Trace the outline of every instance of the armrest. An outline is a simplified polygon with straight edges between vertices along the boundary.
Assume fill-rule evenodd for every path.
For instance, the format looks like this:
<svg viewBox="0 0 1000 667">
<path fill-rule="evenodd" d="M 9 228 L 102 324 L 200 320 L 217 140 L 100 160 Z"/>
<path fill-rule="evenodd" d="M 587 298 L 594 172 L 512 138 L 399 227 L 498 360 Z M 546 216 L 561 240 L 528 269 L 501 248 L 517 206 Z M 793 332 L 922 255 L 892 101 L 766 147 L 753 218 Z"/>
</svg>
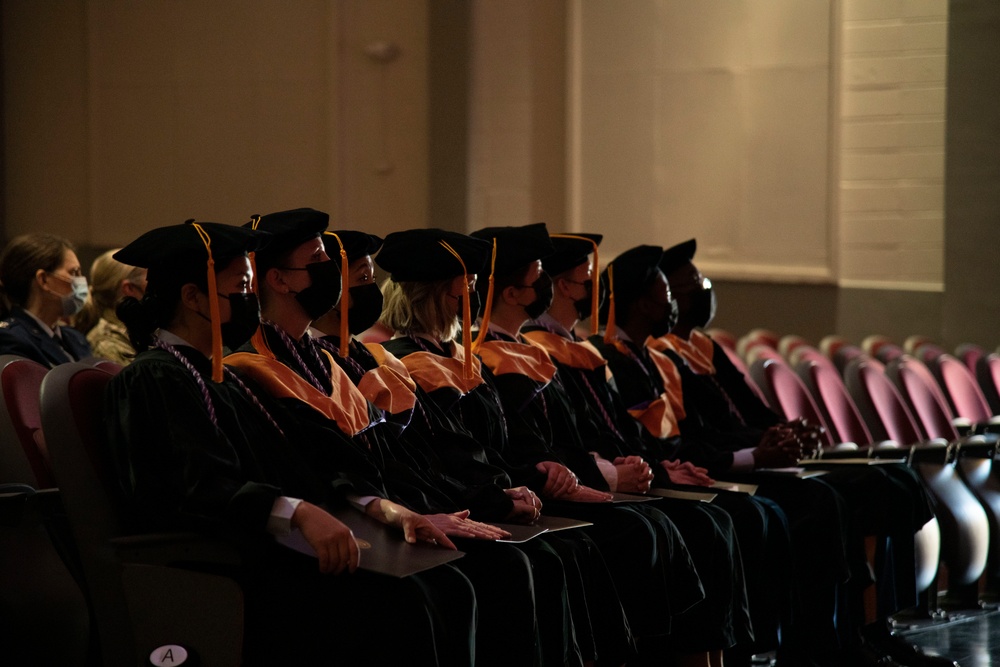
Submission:
<svg viewBox="0 0 1000 667">
<path fill-rule="evenodd" d="M 909 463 L 938 463 L 943 464 L 947 463 L 951 460 L 953 452 L 953 448 L 951 444 L 939 439 L 937 440 L 914 444 L 908 448 L 901 451 L 907 452 L 907 459 Z"/>
<path fill-rule="evenodd" d="M 198 533 L 178 532 L 167 532 L 125 536 L 111 539 L 111 544 L 118 556 L 124 563 L 186 567 L 192 569 L 202 569 L 206 567 L 231 566 L 238 566 L 242 559 L 237 549 L 230 544 L 221 540 L 208 538 Z"/>
<path fill-rule="evenodd" d="M 954 443 L 955 453 L 956 457 L 994 458 L 997 452 L 997 438 L 984 435 L 973 435 L 968 437 L 960 439 Z"/>
</svg>

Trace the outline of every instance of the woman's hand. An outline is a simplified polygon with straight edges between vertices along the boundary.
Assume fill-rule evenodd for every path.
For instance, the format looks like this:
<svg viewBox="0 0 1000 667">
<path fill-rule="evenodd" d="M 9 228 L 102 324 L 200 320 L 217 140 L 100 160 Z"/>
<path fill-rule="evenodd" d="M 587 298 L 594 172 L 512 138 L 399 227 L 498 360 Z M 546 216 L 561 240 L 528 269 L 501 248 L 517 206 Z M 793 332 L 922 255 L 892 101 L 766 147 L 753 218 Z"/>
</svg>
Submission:
<svg viewBox="0 0 1000 667">
<path fill-rule="evenodd" d="M 386 499 L 375 499 L 366 508 L 367 514 L 388 525 L 398 527 L 403 530 L 404 538 L 408 543 L 415 543 L 421 541 L 442 546 L 454 550 L 456 549 L 454 543 L 436 526 L 426 517 Z"/>
<path fill-rule="evenodd" d="M 448 536 L 488 540 L 508 539 L 511 534 L 507 531 L 493 525 L 479 522 L 469 519 L 470 510 L 463 511 L 447 514 L 440 514 L 424 515 L 431 523 Z"/>
<path fill-rule="evenodd" d="M 315 551 L 321 572 L 326 573 L 341 574 L 345 569 L 353 574 L 360 562 L 360 549 L 350 529 L 344 524 L 321 508 L 306 502 L 301 502 L 291 517 L 291 525 L 300 531 L 307 542 Z"/>
</svg>

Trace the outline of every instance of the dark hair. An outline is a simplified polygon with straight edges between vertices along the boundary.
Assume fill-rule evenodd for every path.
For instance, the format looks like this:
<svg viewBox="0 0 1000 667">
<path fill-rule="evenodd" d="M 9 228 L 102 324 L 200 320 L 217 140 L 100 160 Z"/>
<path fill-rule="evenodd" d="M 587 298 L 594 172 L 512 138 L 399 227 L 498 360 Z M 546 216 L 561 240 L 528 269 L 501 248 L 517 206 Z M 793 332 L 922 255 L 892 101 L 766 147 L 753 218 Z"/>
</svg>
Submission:
<svg viewBox="0 0 1000 667">
<path fill-rule="evenodd" d="M 194 262 L 176 262 L 172 265 L 151 267 L 147 273 L 147 285 L 143 299 L 139 301 L 133 297 L 126 297 L 117 305 L 116 312 L 118 317 L 127 328 L 130 341 L 137 353 L 149 349 L 153 344 L 152 334 L 159 328 L 167 327 L 176 317 L 182 286 L 193 283 L 201 292 L 208 292 L 206 263 L 200 261 Z M 245 253 L 215 258 L 215 270 L 217 274 L 226 268 L 236 259 L 246 257 Z"/>
<path fill-rule="evenodd" d="M 25 305 L 28 299 L 32 282 L 39 269 L 49 272 L 55 271 L 63 262 L 67 250 L 75 251 L 73 244 L 64 238 L 50 234 L 27 234 L 14 237 L 0 255 L 0 283 L 6 308 Z"/>
</svg>

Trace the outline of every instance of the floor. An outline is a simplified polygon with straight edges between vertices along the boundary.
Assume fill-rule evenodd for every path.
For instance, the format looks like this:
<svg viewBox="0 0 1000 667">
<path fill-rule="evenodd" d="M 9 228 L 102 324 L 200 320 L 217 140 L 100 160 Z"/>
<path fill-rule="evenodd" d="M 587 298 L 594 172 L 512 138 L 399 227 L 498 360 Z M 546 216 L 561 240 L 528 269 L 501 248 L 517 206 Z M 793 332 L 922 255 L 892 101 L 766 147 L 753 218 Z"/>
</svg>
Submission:
<svg viewBox="0 0 1000 667">
<path fill-rule="evenodd" d="M 961 667 L 989 667 L 993 665 L 1000 665 L 1000 610 L 972 612 L 952 612 L 949 620 L 942 622 L 925 622 L 913 624 L 908 628 L 897 628 L 910 642 L 919 646 L 927 653 L 946 656 L 958 662 Z"/>
</svg>

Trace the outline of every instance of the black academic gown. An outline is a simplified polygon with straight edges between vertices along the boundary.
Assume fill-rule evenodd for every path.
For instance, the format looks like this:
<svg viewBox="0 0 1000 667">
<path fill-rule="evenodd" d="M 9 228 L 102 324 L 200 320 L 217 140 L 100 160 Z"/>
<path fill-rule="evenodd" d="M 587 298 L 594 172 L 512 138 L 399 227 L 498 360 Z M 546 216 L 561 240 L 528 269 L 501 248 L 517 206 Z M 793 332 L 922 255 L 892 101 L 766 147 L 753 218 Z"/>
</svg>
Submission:
<svg viewBox="0 0 1000 667">
<path fill-rule="evenodd" d="M 738 642 L 747 648 L 752 644 L 753 632 L 749 616 L 740 545 L 731 518 L 724 509 L 696 502 L 673 499 L 663 499 L 653 504 L 632 507 L 656 524 L 673 524 L 684 538 L 705 588 L 706 599 L 686 612 L 674 618 L 674 643 L 682 653 L 731 646 Z M 544 433 L 546 455 L 556 454 L 580 479 L 582 483 L 600 490 L 608 490 L 608 485 L 590 452 L 597 449 L 590 446 L 604 437 L 603 430 L 598 429 L 585 408 L 578 410 L 579 397 L 574 397 L 566 377 L 570 370 L 553 360 L 557 369 L 550 382 L 533 390 L 518 389 L 519 393 L 507 397 L 506 387 L 522 387 L 528 379 L 523 376 L 511 380 L 512 372 L 496 377 L 499 395 L 505 403 L 505 414 L 520 411 L 523 422 L 531 424 L 534 431 Z M 504 336 L 491 332 L 485 340 L 504 340 Z M 530 347 L 523 340 L 506 339 Z M 526 437 L 514 437 L 513 442 L 523 442 Z M 535 399 L 524 400 L 531 393 Z"/>
<path fill-rule="evenodd" d="M 401 580 L 361 572 L 336 577 L 319 575 L 315 560 L 279 546 L 264 532 L 272 506 L 277 496 L 317 494 L 318 482 L 267 417 L 266 412 L 234 381 L 211 382 L 210 361 L 191 347 L 176 348 L 181 358 L 159 348 L 143 352 L 108 384 L 105 400 L 109 451 L 122 491 L 122 504 L 134 530 L 193 530 L 232 541 L 245 557 L 241 569 L 233 574 L 244 588 L 246 621 L 244 658 L 247 664 L 315 664 L 333 657 L 356 664 L 375 660 L 395 664 L 415 660 L 433 664 L 463 665 L 472 663 L 470 636 L 474 627 L 474 595 L 466 577 L 448 565 Z M 382 626 L 371 621 L 385 612 L 387 604 L 408 621 L 398 625 L 399 643 L 385 642 Z"/>
<path fill-rule="evenodd" d="M 451 499 L 399 460 L 401 424 L 368 402 L 368 424 L 356 435 L 343 434 L 341 426 L 316 410 L 302 397 L 288 396 L 280 400 L 286 412 L 278 418 L 297 434 L 292 441 L 313 467 L 313 473 L 323 478 L 336 480 L 346 476 L 357 489 L 367 482 L 369 491 L 361 495 L 377 495 L 400 503 L 419 513 L 436 513 L 459 511 Z M 453 564 L 470 579 L 476 593 L 479 621 L 476 637 L 476 660 L 481 665 L 519 663 L 530 664 L 552 656 L 538 655 L 535 587 L 531 573 L 531 564 L 522 552 L 509 545 L 477 543 L 467 539 L 459 546 L 467 555 Z M 280 335 L 272 325 L 262 325 L 267 344 L 277 361 L 308 382 L 308 391 L 329 396 L 334 380 L 346 373 L 340 365 L 332 365 L 329 359 L 338 357 L 308 335 L 297 342 Z M 560 581 L 547 581 L 537 587 L 561 596 L 563 587 Z M 331 448 L 328 443 L 342 439 L 346 435 L 351 442 L 347 448 Z M 555 636 L 553 642 L 567 640 L 564 652 L 572 653 L 570 638 Z M 341 449 L 341 455 L 334 454 L 333 449 Z M 243 349 L 252 350 L 252 344 Z"/>
<path fill-rule="evenodd" d="M 795 544 L 797 580 L 804 589 L 800 594 L 802 624 L 814 628 L 812 646 L 848 645 L 855 642 L 864 615 L 859 608 L 862 590 L 872 583 L 864 549 L 865 534 L 909 534 L 900 546 L 898 569 L 880 566 L 881 571 L 892 570 L 892 576 L 885 580 L 893 591 L 880 597 L 890 600 L 915 600 L 915 584 L 912 551 L 913 523 L 889 526 L 858 503 L 859 495 L 884 492 L 894 513 L 911 502 L 885 481 L 884 474 L 869 467 L 840 470 L 803 480 L 793 476 L 755 472 L 739 474 L 728 472 L 735 451 L 757 445 L 763 432 L 774 420 L 765 406 L 748 409 L 748 414 L 758 415 L 760 423 L 746 423 L 737 405 L 726 395 L 717 377 L 697 375 L 672 349 L 663 352 L 680 374 L 685 417 L 679 421 L 681 436 L 675 443 L 674 456 L 708 468 L 710 473 L 757 484 L 761 494 L 777 502 L 788 516 Z M 656 395 L 664 393 L 663 381 L 647 349 L 625 340 L 611 346 L 596 338 L 591 338 L 608 360 L 626 404 Z M 740 375 L 740 382 L 747 393 L 740 393 L 740 399 L 751 393 Z M 893 611 L 910 605 L 892 602 Z M 830 627 L 827 619 L 836 618 L 836 626 Z M 837 608 L 836 617 L 827 610 Z"/>
<path fill-rule="evenodd" d="M 31 359 L 46 366 L 51 367 L 91 356 L 91 348 L 84 335 L 72 327 L 64 326 L 58 327 L 61 341 L 47 334 L 35 320 L 20 307 L 14 307 L 8 317 L 0 321 L 0 354 L 11 354 Z"/>
<path fill-rule="evenodd" d="M 758 653 L 777 648 L 779 626 L 784 626 L 787 633 L 792 608 L 791 587 L 787 575 L 792 563 L 791 545 L 786 516 L 776 504 L 766 499 L 723 490 L 673 484 L 660 464 L 668 447 L 660 438 L 644 439 L 640 423 L 629 415 L 608 376 L 606 364 L 596 349 L 561 328 L 547 328 L 544 323 L 533 323 L 522 328 L 522 336 L 549 352 L 576 415 L 578 433 L 587 451 L 595 451 L 608 460 L 621 456 L 642 456 L 654 472 L 653 487 L 714 493 L 713 505 L 697 508 L 702 511 L 717 512 L 723 509 L 731 519 L 738 539 L 744 570 L 754 575 L 744 578 L 754 635 L 753 652 Z M 692 513 L 687 500 L 664 501 L 666 513 L 676 522 L 685 523 L 684 517 Z"/>
<path fill-rule="evenodd" d="M 514 505 L 503 489 L 510 487 L 510 480 L 504 472 L 476 456 L 477 445 L 428 398 L 420 386 L 413 387 L 414 407 L 386 415 L 387 422 L 395 426 L 388 451 L 392 454 L 383 460 L 383 477 L 391 493 L 415 510 L 423 512 L 454 512 L 469 508 L 472 519 L 489 522 L 504 522 Z M 562 542 L 542 537 L 514 546 L 527 556 L 532 566 L 543 664 L 569 665 L 597 659 L 598 653 L 590 619 L 586 613 L 586 583 L 596 579 L 580 560 L 579 549 L 569 554 Z M 364 376 L 379 370 L 380 363 L 365 345 L 352 338 L 348 346 L 348 357 L 340 356 L 339 337 L 316 338 L 356 385 L 362 385 Z M 439 454 L 457 450 L 465 453 L 458 477 L 451 475 Z M 459 548 L 495 550 L 495 545 L 484 545 L 476 541 L 460 540 Z M 618 640 L 618 653 L 626 655 L 630 640 L 626 631 Z M 462 481 L 463 476 L 475 480 L 475 485 L 469 486 Z M 602 651 L 610 657 L 615 652 L 608 648 Z M 570 608 L 570 600 L 576 600 L 575 610 Z"/>
<path fill-rule="evenodd" d="M 596 542 L 609 566 L 641 653 L 646 656 L 663 655 L 674 649 L 669 632 L 671 616 L 679 614 L 703 599 L 704 593 L 686 546 L 674 526 L 658 525 L 633 509 L 623 506 L 610 506 L 550 501 L 545 507 L 559 506 L 555 513 L 594 521 L 595 525 L 585 530 Z M 538 461 L 559 459 L 546 450 L 545 439 L 525 425 L 517 412 L 508 415 L 500 398 L 501 392 L 489 368 L 483 364 L 475 388 L 465 391 L 452 387 L 433 387 L 427 393 L 444 408 L 461 417 L 463 424 L 483 446 L 492 462 L 508 471 L 515 483 L 525 483 L 538 491 L 545 479 L 534 467 Z M 421 352 L 443 358 L 452 357 L 452 344 L 442 348 L 420 338 L 396 338 L 384 344 L 387 349 L 406 363 L 411 356 Z M 515 377 L 509 377 L 518 389 L 524 387 L 529 393 L 533 390 Z M 523 437 L 531 437 L 530 441 L 519 441 Z"/>
</svg>

